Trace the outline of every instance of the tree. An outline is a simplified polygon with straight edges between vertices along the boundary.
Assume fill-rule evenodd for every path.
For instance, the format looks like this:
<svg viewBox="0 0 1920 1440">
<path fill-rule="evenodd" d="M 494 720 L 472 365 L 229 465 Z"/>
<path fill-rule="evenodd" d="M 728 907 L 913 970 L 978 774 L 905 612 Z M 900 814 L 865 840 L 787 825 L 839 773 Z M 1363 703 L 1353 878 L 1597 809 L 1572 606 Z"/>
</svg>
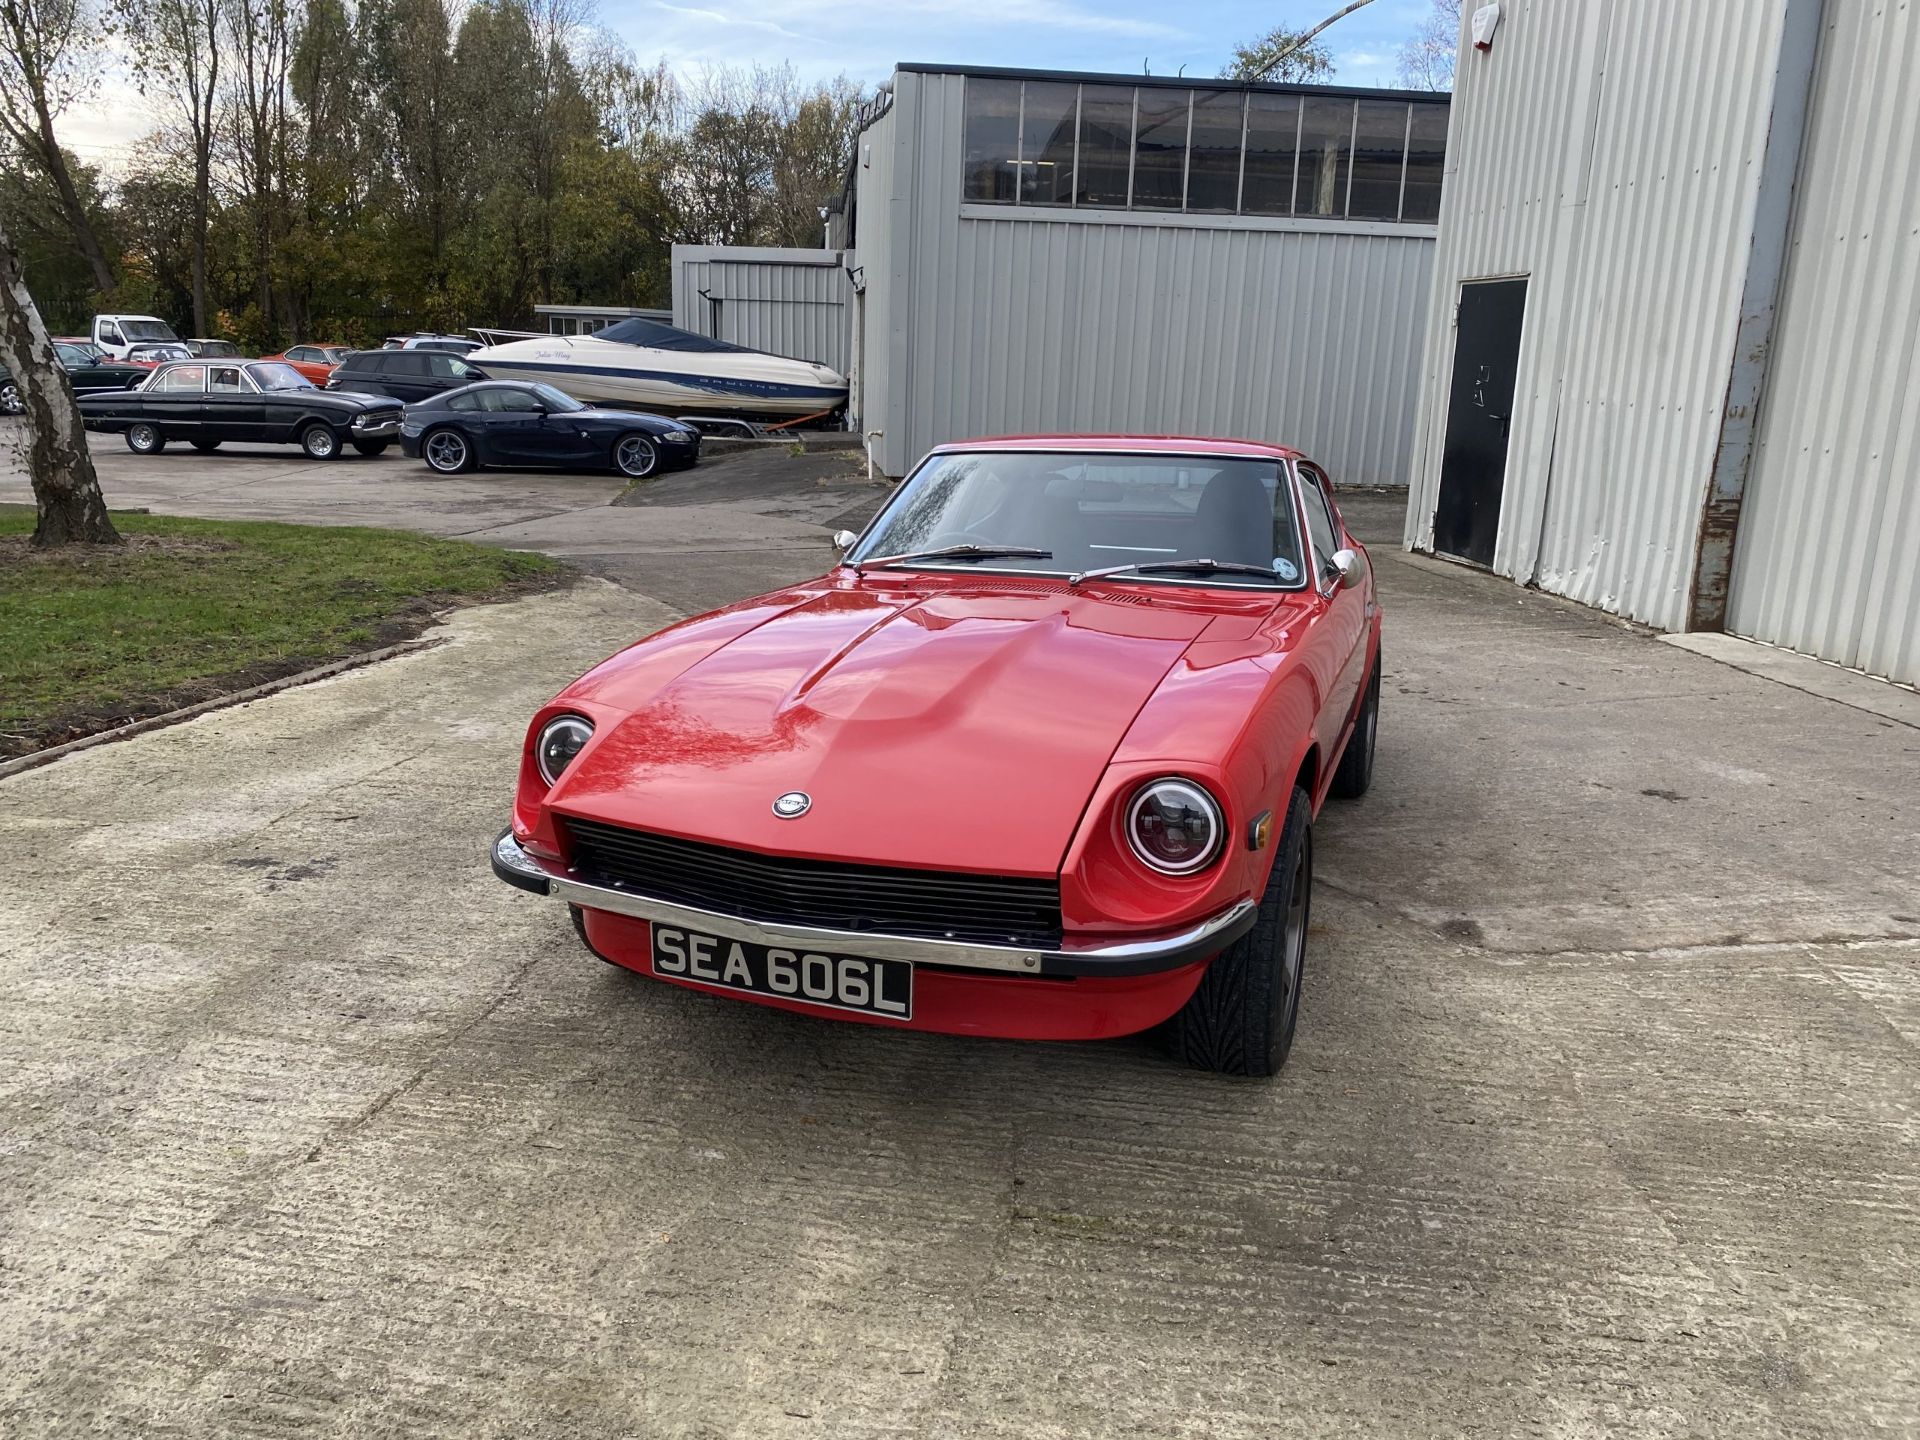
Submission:
<svg viewBox="0 0 1920 1440">
<path fill-rule="evenodd" d="M 208 335 L 207 284 L 212 202 L 211 176 L 222 50 L 222 0 L 121 0 L 133 49 L 134 72 L 144 80 L 157 82 L 173 103 L 179 119 L 184 120 L 193 164 L 192 334 Z"/>
<path fill-rule="evenodd" d="M 57 194 L 60 211 L 74 243 L 90 269 L 95 289 L 106 293 L 114 288 L 115 276 L 54 130 L 55 119 L 71 104 L 89 94 L 98 80 L 104 25 L 89 0 L 0 0 L 0 137 L 10 142 L 30 167 L 47 177 Z"/>
<path fill-rule="evenodd" d="M 1406 88 L 1449 92 L 1452 87 L 1462 19 L 1461 0 L 1431 0 L 1431 8 L 1413 35 L 1399 50 L 1399 79 Z"/>
<path fill-rule="evenodd" d="M 27 463 L 38 514 L 32 544 L 49 547 L 72 543 L 118 543 L 120 538 L 109 518 L 87 445 L 78 406 L 26 283 L 13 243 L 0 217 L 0 362 L 9 368 L 22 395 L 28 441 Z"/>
<path fill-rule="evenodd" d="M 1303 40 L 1304 32 L 1280 27 L 1257 39 L 1234 47 L 1232 62 L 1220 72 L 1224 78 L 1247 80 L 1266 80 L 1293 83 L 1309 83 L 1330 77 L 1335 67 L 1332 56 L 1323 44 Z"/>
<path fill-rule="evenodd" d="M 1333 24 L 1369 4 L 1373 0 L 1350 0 L 1346 5 L 1303 31 L 1277 29 L 1251 44 L 1236 47 L 1234 61 L 1224 73 L 1225 77 L 1249 81 L 1306 81 L 1330 73 L 1333 67 L 1330 56 L 1316 42 L 1319 35 Z"/>
</svg>

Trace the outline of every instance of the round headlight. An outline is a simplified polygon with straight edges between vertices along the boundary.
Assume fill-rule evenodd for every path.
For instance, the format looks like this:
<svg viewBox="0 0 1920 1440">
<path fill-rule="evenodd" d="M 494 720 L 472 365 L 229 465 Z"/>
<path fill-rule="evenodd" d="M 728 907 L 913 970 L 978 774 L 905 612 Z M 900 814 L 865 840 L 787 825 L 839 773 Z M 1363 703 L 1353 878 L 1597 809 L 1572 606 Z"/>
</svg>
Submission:
<svg viewBox="0 0 1920 1440">
<path fill-rule="evenodd" d="M 589 721 L 579 716 L 565 715 L 550 721 L 540 732 L 536 746 L 536 764 L 543 778 L 549 786 L 554 784 L 591 737 L 593 729 Z"/>
<path fill-rule="evenodd" d="M 1136 855 L 1150 867 L 1165 874 L 1186 875 L 1204 868 L 1220 851 L 1223 823 L 1218 804 L 1197 784 L 1181 779 L 1161 779 L 1144 786 L 1129 805 L 1126 818 L 1127 837 Z"/>
</svg>

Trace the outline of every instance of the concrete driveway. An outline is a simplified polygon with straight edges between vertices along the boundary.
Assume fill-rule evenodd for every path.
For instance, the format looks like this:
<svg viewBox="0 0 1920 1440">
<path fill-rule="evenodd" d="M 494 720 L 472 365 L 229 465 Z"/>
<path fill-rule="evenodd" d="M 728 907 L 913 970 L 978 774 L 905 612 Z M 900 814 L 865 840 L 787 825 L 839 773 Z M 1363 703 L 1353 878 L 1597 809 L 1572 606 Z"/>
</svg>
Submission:
<svg viewBox="0 0 1920 1440">
<path fill-rule="evenodd" d="M 0 849 L 11 867 L 0 917 L 0 1434 L 651 1436 L 1848 1436 L 1920 1433 L 1920 1283 L 1915 1266 L 1920 1002 L 1920 731 L 1716 665 L 1574 608 L 1380 547 L 1389 670 L 1375 791 L 1324 816 L 1308 989 L 1293 1064 L 1274 1084 L 1230 1083 L 1172 1067 L 1142 1041 L 1045 1047 L 906 1035 L 808 1020 L 653 985 L 589 958 L 555 907 L 501 887 L 486 871 L 526 713 L 586 663 L 668 618 L 656 600 L 604 583 L 454 616 L 443 646 L 0 781 Z M 506 518 L 549 482 L 502 476 L 474 500 L 494 528 L 568 514 Z M 744 591 L 763 569 L 739 554 L 713 569 Z M 651 523 L 724 531 L 734 517 L 696 514 Z"/>
</svg>

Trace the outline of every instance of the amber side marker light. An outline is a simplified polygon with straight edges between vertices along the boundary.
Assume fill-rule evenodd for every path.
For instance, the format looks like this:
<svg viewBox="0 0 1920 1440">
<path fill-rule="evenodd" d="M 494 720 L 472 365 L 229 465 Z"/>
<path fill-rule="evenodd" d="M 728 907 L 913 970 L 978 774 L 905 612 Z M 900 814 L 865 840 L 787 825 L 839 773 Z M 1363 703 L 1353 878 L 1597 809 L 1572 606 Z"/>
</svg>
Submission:
<svg viewBox="0 0 1920 1440">
<path fill-rule="evenodd" d="M 1248 838 L 1249 848 L 1255 852 L 1265 848 L 1271 839 L 1274 827 L 1274 816 L 1271 810 L 1263 812 L 1252 820 L 1249 827 Z"/>
</svg>

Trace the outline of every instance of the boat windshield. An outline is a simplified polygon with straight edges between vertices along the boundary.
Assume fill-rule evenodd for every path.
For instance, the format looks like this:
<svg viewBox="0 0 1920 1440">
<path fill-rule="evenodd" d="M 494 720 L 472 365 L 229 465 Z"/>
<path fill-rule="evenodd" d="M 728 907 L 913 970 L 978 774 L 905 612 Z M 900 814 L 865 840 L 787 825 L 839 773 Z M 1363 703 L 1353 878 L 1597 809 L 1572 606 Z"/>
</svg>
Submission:
<svg viewBox="0 0 1920 1440">
<path fill-rule="evenodd" d="M 698 353 L 764 353 L 685 330 L 656 321 L 637 317 L 616 323 L 598 331 L 591 338 L 653 348 Z"/>
<path fill-rule="evenodd" d="M 1280 462 L 1271 459 L 1119 452 L 1082 454 L 984 451 L 933 455 L 903 486 L 848 561 L 857 562 L 975 546 L 981 554 L 953 553 L 912 561 L 913 569 L 1000 570 L 1065 576 L 1135 566 L 1100 583 L 1205 585 L 1216 588 L 1298 588 L 1304 584 L 1304 553 L 1290 484 Z M 1004 554 L 1004 547 L 1026 547 L 1043 554 Z"/>
</svg>

